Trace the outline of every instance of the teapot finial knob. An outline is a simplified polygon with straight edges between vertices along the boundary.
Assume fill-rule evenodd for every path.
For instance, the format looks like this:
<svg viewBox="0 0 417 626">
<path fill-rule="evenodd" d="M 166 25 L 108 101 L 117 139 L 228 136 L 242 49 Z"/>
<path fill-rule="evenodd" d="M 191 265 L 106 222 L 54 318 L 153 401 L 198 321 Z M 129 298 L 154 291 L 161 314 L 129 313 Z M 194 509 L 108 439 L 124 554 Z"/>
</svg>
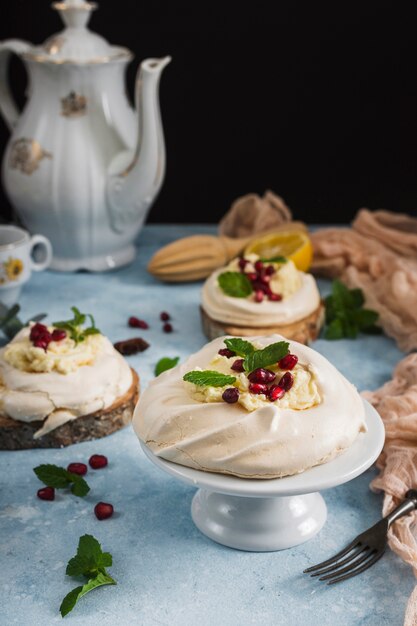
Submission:
<svg viewBox="0 0 417 626">
<path fill-rule="evenodd" d="M 84 28 L 89 20 L 91 11 L 97 8 L 97 4 L 94 2 L 89 2 L 85 0 L 65 0 L 58 2 L 56 2 L 51 6 L 60 13 L 62 19 L 67 27 Z"/>
</svg>

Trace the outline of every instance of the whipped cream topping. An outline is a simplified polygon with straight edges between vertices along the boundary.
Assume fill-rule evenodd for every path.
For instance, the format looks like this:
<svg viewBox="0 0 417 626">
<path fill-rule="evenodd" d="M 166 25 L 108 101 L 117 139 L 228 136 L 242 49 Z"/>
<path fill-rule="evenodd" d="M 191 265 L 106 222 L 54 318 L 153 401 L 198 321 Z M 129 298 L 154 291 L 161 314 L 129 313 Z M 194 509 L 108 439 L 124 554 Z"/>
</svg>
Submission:
<svg viewBox="0 0 417 626">
<path fill-rule="evenodd" d="M 310 348 L 296 342 L 290 342 L 290 352 L 298 355 L 300 365 L 312 373 L 321 402 L 306 409 L 298 409 L 281 406 L 279 402 L 266 402 L 250 411 L 238 403 L 228 404 L 222 401 L 202 402 L 190 396 L 183 379 L 185 373 L 198 368 L 205 369 L 224 345 L 224 337 L 212 341 L 182 364 L 158 376 L 143 393 L 135 410 L 133 424 L 136 434 L 155 454 L 170 461 L 201 470 L 229 474 L 249 478 L 274 478 L 298 473 L 332 459 L 352 444 L 360 432 L 366 430 L 364 408 L 357 390 L 325 358 Z M 261 347 L 283 340 L 279 334 L 266 337 L 247 338 Z"/>
<path fill-rule="evenodd" d="M 262 302 L 255 302 L 252 294 L 246 298 L 231 297 L 225 294 L 218 284 L 218 276 L 226 271 L 239 271 L 236 259 L 227 266 L 217 270 L 209 276 L 203 287 L 202 294 L 202 306 L 208 316 L 217 321 L 244 327 L 265 327 L 290 324 L 305 318 L 316 310 L 320 303 L 320 295 L 313 275 L 298 271 L 290 259 L 285 263 L 272 263 L 277 271 L 273 276 L 270 284 L 274 293 L 278 293 L 284 297 L 281 301 L 271 301 L 265 298 Z M 247 257 L 253 264 L 256 260 L 258 255 L 251 255 Z"/>
<path fill-rule="evenodd" d="M 132 375 L 129 365 L 115 349 L 110 341 L 102 335 L 90 336 L 95 340 L 84 347 L 80 344 L 61 353 L 54 353 L 50 358 L 56 363 L 50 370 L 30 371 L 16 367 L 12 364 L 16 357 L 16 363 L 30 359 L 33 367 L 37 367 L 37 358 L 41 364 L 44 359 L 40 353 L 45 353 L 41 348 L 33 348 L 29 338 L 30 328 L 24 327 L 10 343 L 0 350 L 0 412 L 16 420 L 26 422 L 44 420 L 42 428 L 35 433 L 34 437 L 38 438 L 70 420 L 107 408 L 128 391 L 132 383 Z M 70 371 L 63 373 L 56 368 L 57 360 L 62 359 L 64 363 L 72 362 Z M 27 344 L 29 352 L 36 350 L 35 358 L 29 357 L 25 360 L 22 349 Z M 86 354 L 88 364 L 84 364 Z"/>
<path fill-rule="evenodd" d="M 286 392 L 284 396 L 276 402 L 278 407 L 300 410 L 309 408 L 320 403 L 321 399 L 316 381 L 314 368 L 309 364 L 298 363 L 291 371 L 293 378 L 293 384 L 290 390 Z M 254 394 L 249 392 L 250 382 L 246 373 L 238 373 L 230 368 L 238 357 L 234 356 L 230 358 L 217 354 L 204 369 L 219 372 L 236 378 L 234 385 L 239 391 L 238 401 L 246 410 L 251 411 L 270 405 L 271 401 L 263 394 Z M 200 386 L 187 382 L 183 382 L 190 396 L 200 402 L 222 402 L 222 394 L 230 385 L 224 387 Z M 268 370 L 277 373 L 275 383 L 279 382 L 280 378 L 284 375 L 286 370 L 281 370 L 278 365 L 268 366 Z M 261 348 L 255 340 L 253 344 L 256 349 Z"/>
</svg>

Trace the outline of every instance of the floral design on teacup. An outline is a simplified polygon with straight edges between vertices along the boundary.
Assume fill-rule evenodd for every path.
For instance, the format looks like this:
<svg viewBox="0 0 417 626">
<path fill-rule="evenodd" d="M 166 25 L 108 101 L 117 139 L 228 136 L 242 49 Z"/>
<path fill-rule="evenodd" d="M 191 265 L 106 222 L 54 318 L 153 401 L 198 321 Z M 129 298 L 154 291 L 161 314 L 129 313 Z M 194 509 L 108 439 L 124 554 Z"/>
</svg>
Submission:
<svg viewBox="0 0 417 626">
<path fill-rule="evenodd" d="M 0 284 L 6 284 L 4 283 L 18 280 L 24 269 L 24 264 L 21 259 L 10 257 L 0 265 Z"/>
</svg>

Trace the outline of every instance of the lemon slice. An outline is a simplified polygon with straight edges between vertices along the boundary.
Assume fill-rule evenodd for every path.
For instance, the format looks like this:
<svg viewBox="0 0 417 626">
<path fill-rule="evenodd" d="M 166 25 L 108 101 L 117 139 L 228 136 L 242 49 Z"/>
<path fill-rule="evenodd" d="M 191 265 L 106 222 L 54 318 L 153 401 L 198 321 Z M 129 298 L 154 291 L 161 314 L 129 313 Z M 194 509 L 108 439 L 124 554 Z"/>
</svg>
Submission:
<svg viewBox="0 0 417 626">
<path fill-rule="evenodd" d="M 307 234 L 302 231 L 280 231 L 282 232 L 271 233 L 252 240 L 245 249 L 245 254 L 256 254 L 261 257 L 267 259 L 282 256 L 292 260 L 298 269 L 305 272 L 309 270 L 312 260 L 313 254 L 313 250 L 311 242 Z"/>
</svg>

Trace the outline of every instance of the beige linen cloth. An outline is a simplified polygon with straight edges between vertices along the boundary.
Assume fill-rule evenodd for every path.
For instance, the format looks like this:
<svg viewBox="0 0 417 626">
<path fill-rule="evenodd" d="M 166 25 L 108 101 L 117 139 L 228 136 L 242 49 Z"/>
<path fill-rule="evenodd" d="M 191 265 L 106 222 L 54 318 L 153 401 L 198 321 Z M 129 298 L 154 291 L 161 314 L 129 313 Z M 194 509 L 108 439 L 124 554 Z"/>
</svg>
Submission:
<svg viewBox="0 0 417 626">
<path fill-rule="evenodd" d="M 366 305 L 379 313 L 379 321 L 386 334 L 394 338 L 404 352 L 417 351 L 417 219 L 404 214 L 396 214 L 381 210 L 372 212 L 363 208 L 358 213 L 350 228 L 331 228 L 318 230 L 311 235 L 314 251 L 313 273 L 331 278 L 338 277 L 350 287 L 359 287 L 364 291 Z M 375 406 L 385 423 L 386 442 L 377 463 L 380 475 L 370 483 L 373 490 L 384 490 L 383 515 L 388 514 L 403 498 L 408 489 L 417 487 L 417 354 L 413 353 L 401 360 L 393 372 L 393 379 L 376 391 L 362 394 Z M 252 194 L 236 201 L 220 225 L 220 233 L 234 237 L 242 235 L 237 224 L 243 220 L 246 234 L 264 231 L 291 219 L 291 213 L 281 198 L 275 197 L 272 192 L 267 192 L 262 199 Z M 414 532 L 417 521 L 417 511 L 397 521 L 389 533 L 389 545 L 403 560 L 410 564 L 417 577 L 417 542 Z M 417 626 L 417 585 L 408 601 L 404 626 Z M 277 201 L 283 204 L 285 211 L 276 210 Z"/>
</svg>

